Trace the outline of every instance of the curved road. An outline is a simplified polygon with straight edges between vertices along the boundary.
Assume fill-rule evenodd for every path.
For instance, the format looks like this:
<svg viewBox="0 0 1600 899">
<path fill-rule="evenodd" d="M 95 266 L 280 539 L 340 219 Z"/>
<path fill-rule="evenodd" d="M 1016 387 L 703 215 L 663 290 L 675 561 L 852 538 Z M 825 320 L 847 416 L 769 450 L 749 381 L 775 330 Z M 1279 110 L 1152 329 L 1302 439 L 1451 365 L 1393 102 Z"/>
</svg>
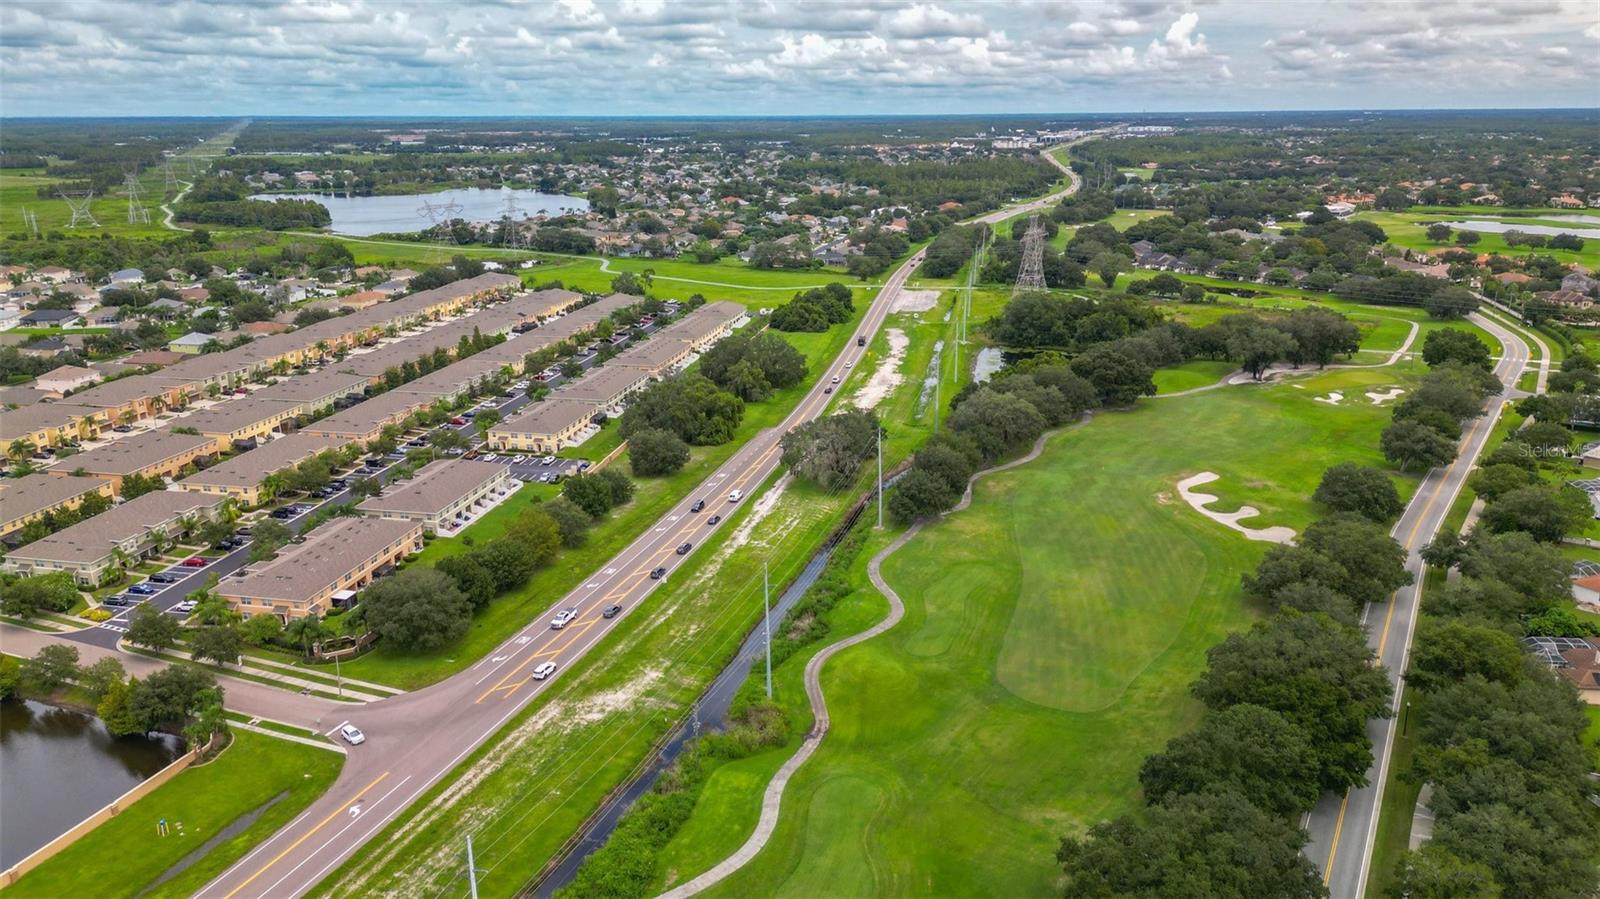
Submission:
<svg viewBox="0 0 1600 899">
<path fill-rule="evenodd" d="M 1386 603 L 1369 605 L 1363 615 L 1369 643 L 1395 688 L 1391 718 L 1369 721 L 1367 731 L 1377 757 L 1366 775 L 1368 785 L 1340 794 L 1325 794 L 1305 819 L 1311 839 L 1304 853 L 1320 868 L 1333 899 L 1359 899 L 1364 896 L 1385 782 L 1388 775 L 1403 678 L 1416 623 L 1426 566 L 1418 555 L 1439 530 L 1477 460 L 1530 357 L 1529 346 L 1518 335 L 1485 316 L 1474 314 L 1470 319 L 1501 341 L 1504 348 L 1494 373 L 1504 386 L 1503 394 L 1490 398 L 1487 413 L 1472 421 L 1461 440 L 1459 455 L 1451 464 L 1428 472 L 1391 534 L 1408 552 L 1407 565 L 1416 582 L 1395 592 Z"/>
</svg>

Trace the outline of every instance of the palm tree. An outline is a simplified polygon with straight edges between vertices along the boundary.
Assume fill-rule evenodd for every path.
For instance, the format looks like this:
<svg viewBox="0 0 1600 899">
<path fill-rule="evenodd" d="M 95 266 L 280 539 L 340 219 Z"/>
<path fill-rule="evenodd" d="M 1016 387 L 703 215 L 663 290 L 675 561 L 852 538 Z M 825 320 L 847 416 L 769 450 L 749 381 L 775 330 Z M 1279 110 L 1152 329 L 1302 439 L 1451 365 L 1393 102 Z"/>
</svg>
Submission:
<svg viewBox="0 0 1600 899">
<path fill-rule="evenodd" d="M 13 463 L 10 470 L 12 475 L 19 478 L 40 471 L 39 466 L 34 463 L 29 459 L 23 459 Z"/>
<path fill-rule="evenodd" d="M 268 502 L 280 495 L 287 487 L 287 480 L 281 472 L 273 472 L 266 475 L 261 481 L 259 485 L 261 502 Z"/>
<path fill-rule="evenodd" d="M 123 426 L 128 426 L 137 420 L 137 415 L 133 410 L 129 409 L 121 413 L 118 417 L 119 424 Z"/>
<path fill-rule="evenodd" d="M 8 457 L 14 460 L 22 460 L 27 458 L 37 451 L 37 445 L 31 440 L 27 438 L 17 438 L 10 443 L 7 450 Z"/>
</svg>

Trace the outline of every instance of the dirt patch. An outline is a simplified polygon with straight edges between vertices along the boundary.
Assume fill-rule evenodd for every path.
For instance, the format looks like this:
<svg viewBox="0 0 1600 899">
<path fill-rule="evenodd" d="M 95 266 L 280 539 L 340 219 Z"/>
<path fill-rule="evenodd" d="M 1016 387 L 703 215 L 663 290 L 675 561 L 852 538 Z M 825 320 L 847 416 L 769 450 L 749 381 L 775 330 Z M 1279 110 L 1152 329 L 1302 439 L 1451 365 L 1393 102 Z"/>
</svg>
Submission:
<svg viewBox="0 0 1600 899">
<path fill-rule="evenodd" d="M 859 389 L 852 399 L 852 403 L 860 410 L 872 410 L 902 384 L 904 379 L 900 369 L 909 344 L 909 339 L 903 330 L 889 327 L 885 332 L 889 350 L 886 356 L 882 359 L 865 385 Z"/>
<path fill-rule="evenodd" d="M 1205 471 L 1179 481 L 1177 485 L 1179 492 L 1192 508 L 1214 521 L 1239 532 L 1251 540 L 1288 544 L 1295 538 L 1296 532 L 1291 528 L 1279 526 L 1264 528 L 1252 528 L 1239 523 L 1244 519 L 1259 515 L 1259 509 L 1246 505 L 1231 513 L 1218 512 L 1208 507 L 1219 500 L 1217 496 L 1191 489 L 1219 480 L 1220 476 L 1212 472 Z"/>
<path fill-rule="evenodd" d="M 890 313 L 911 312 L 925 312 L 933 309 L 937 304 L 940 292 L 936 290 L 918 290 L 902 289 L 891 308 Z"/>
<path fill-rule="evenodd" d="M 785 474 L 772 488 L 760 496 L 752 506 L 751 514 L 744 519 L 724 546 L 722 555 L 724 557 L 740 547 L 748 543 L 755 528 L 772 513 L 791 481 L 791 475 Z"/>
</svg>

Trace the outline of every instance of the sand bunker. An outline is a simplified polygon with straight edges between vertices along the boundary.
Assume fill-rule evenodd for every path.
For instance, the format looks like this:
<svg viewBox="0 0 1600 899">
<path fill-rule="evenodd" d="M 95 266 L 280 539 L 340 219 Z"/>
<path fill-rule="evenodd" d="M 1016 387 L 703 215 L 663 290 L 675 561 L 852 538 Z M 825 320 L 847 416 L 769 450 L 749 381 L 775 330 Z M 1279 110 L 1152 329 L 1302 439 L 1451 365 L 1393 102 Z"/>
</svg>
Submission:
<svg viewBox="0 0 1600 899">
<path fill-rule="evenodd" d="M 1316 401 L 1332 405 L 1337 405 L 1341 403 L 1344 397 L 1342 393 L 1338 391 L 1333 391 L 1325 396 L 1320 396 L 1315 398 Z"/>
<path fill-rule="evenodd" d="M 891 313 L 910 312 L 923 312 L 932 310 L 936 305 L 941 291 L 935 290 L 918 290 L 902 289 L 891 307 Z"/>
<path fill-rule="evenodd" d="M 889 351 L 876 368 L 868 381 L 852 398 L 852 403 L 861 410 L 872 410 L 904 382 L 900 369 L 910 341 L 904 331 L 896 328 L 886 328 L 885 335 L 888 343 Z"/>
<path fill-rule="evenodd" d="M 1193 488 L 1219 480 L 1220 475 L 1207 471 L 1193 475 L 1178 482 L 1179 492 L 1192 508 L 1214 521 L 1239 532 L 1251 540 L 1284 544 L 1292 542 L 1296 535 L 1295 529 L 1279 526 L 1264 528 L 1253 528 L 1242 525 L 1241 520 L 1259 515 L 1259 510 L 1251 506 L 1242 506 L 1236 512 L 1226 513 L 1212 510 L 1207 507 L 1218 500 L 1217 496 L 1193 490 Z"/>
<path fill-rule="evenodd" d="M 1365 395 L 1373 405 L 1381 405 L 1387 402 L 1393 401 L 1405 392 L 1403 388 L 1393 387 L 1382 393 L 1367 391 Z"/>
</svg>

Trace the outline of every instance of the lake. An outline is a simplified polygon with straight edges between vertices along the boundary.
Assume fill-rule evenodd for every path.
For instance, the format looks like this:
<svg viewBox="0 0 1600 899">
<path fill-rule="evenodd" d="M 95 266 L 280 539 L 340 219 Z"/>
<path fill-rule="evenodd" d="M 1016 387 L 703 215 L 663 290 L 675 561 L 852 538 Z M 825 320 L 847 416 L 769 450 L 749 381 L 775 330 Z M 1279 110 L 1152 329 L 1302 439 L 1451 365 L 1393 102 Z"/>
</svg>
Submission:
<svg viewBox="0 0 1600 899">
<path fill-rule="evenodd" d="M 1570 234 L 1587 239 L 1600 239 L 1600 228 L 1568 228 L 1530 224 L 1522 224 L 1512 220 L 1490 221 L 1486 220 L 1444 221 L 1447 226 L 1459 230 L 1500 234 L 1514 230 L 1529 234 L 1552 236 L 1560 234 Z M 1574 216 L 1570 218 L 1590 218 L 1588 217 Z"/>
<path fill-rule="evenodd" d="M 327 207 L 332 219 L 332 232 L 354 236 L 368 236 L 381 233 L 403 233 L 416 232 L 431 226 L 435 222 L 421 212 L 425 202 L 437 206 L 457 203 L 461 209 L 440 217 L 440 221 L 457 218 L 480 223 L 498 221 L 504 215 L 508 198 L 516 206 L 519 220 L 540 213 L 556 215 L 566 211 L 586 211 L 589 203 L 583 198 L 531 190 L 464 188 L 433 193 L 386 196 L 351 196 L 302 193 L 257 194 L 251 198 L 275 201 L 281 199 L 311 199 Z"/>
<path fill-rule="evenodd" d="M 181 739 L 174 737 L 113 737 L 96 717 L 31 701 L 0 701 L 0 819 L 0 868 L 10 867 L 177 759 L 184 752 Z"/>
</svg>

